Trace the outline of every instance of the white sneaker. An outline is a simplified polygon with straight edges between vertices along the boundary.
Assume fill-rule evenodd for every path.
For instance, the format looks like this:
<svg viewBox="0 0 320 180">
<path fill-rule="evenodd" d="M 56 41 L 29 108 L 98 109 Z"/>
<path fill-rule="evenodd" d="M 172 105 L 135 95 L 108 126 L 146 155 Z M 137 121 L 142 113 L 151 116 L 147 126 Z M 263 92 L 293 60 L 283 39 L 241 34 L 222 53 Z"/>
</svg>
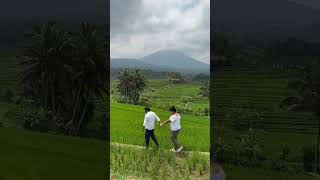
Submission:
<svg viewBox="0 0 320 180">
<path fill-rule="evenodd" d="M 181 152 L 181 151 L 183 148 L 183 146 L 181 146 L 177 151 L 177 152 Z"/>
<path fill-rule="evenodd" d="M 173 148 L 169 150 L 172 152 L 176 152 L 174 153 L 178 152 L 178 151 Z"/>
</svg>

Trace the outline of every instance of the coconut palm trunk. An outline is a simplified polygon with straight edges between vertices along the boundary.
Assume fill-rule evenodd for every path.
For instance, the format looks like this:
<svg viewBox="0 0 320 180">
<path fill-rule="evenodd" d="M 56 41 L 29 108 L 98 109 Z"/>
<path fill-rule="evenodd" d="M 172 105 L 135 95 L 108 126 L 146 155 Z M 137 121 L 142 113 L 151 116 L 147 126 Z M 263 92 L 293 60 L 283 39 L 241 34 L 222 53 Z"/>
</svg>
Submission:
<svg viewBox="0 0 320 180">
<path fill-rule="evenodd" d="M 79 88 L 77 92 L 74 101 L 75 99 L 75 101 L 73 109 L 72 117 L 68 124 L 67 125 L 67 126 L 69 130 L 69 134 L 73 132 L 75 128 L 74 129 L 75 124 L 74 126 L 75 119 L 77 115 L 77 112 L 80 100 L 82 89 L 82 81 L 80 81 L 80 83 Z"/>
<path fill-rule="evenodd" d="M 76 131 L 78 133 L 83 122 L 85 115 L 87 111 L 87 106 L 88 106 L 86 102 L 84 103 L 85 105 L 83 106 L 85 106 L 83 110 L 79 121 L 77 126 Z"/>
</svg>

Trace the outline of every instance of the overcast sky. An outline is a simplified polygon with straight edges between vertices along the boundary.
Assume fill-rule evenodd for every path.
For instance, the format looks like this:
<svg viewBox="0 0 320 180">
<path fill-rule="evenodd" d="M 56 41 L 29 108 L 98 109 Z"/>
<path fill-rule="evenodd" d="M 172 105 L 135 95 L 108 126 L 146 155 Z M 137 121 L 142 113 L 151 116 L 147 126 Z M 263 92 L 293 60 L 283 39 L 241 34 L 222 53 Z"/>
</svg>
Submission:
<svg viewBox="0 0 320 180">
<path fill-rule="evenodd" d="M 111 57 L 116 58 L 139 58 L 162 49 L 171 49 L 180 51 L 198 60 L 208 63 L 210 62 L 210 0 L 111 0 L 111 17 L 110 21 L 111 35 L 110 39 L 111 43 Z"/>
</svg>

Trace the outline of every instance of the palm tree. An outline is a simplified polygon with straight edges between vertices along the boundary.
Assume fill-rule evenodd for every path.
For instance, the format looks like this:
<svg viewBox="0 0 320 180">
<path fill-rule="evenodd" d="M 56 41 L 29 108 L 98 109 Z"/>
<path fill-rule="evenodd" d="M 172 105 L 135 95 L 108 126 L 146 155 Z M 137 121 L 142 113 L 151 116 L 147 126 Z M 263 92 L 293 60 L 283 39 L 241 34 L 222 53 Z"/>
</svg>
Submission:
<svg viewBox="0 0 320 180">
<path fill-rule="evenodd" d="M 317 173 L 319 158 L 320 132 L 320 79 L 319 64 L 315 63 L 302 69 L 303 71 L 303 78 L 291 81 L 288 83 L 288 87 L 296 92 L 295 96 L 290 96 L 282 100 L 280 104 L 280 107 L 289 111 L 309 111 L 313 112 L 316 117 L 318 117 L 318 128 L 317 147 L 315 157 L 315 165 L 314 169 L 315 173 Z"/>
<path fill-rule="evenodd" d="M 145 87 L 147 86 L 145 77 L 144 77 L 143 73 L 139 70 L 131 70 L 125 69 L 121 71 L 120 71 L 117 78 L 118 78 L 117 83 L 117 88 L 120 94 L 122 100 L 132 104 L 136 104 L 138 101 L 140 97 L 141 92 L 143 92 Z"/>
<path fill-rule="evenodd" d="M 38 110 L 43 109 L 47 112 L 49 119 L 56 119 L 55 117 L 59 115 L 63 115 L 57 123 L 66 133 L 76 135 L 83 126 L 91 117 L 93 111 L 95 99 L 98 97 L 104 101 L 108 93 L 109 74 L 107 64 L 107 53 L 106 42 L 99 37 L 97 33 L 96 27 L 87 23 L 82 23 L 79 33 L 69 33 L 60 29 L 54 22 L 49 22 L 42 26 L 36 26 L 32 32 L 28 36 L 32 39 L 32 43 L 26 52 L 21 63 L 19 63 L 25 67 L 21 73 L 22 77 L 21 82 L 24 88 L 22 96 L 32 100 L 33 104 Z"/>
<path fill-rule="evenodd" d="M 65 31 L 59 29 L 55 22 L 49 22 L 42 26 L 35 26 L 32 32 L 26 35 L 32 39 L 32 43 L 26 51 L 25 55 L 23 56 L 23 60 L 20 64 L 24 66 L 24 68 L 20 75 L 22 75 L 21 82 L 24 87 L 30 89 L 34 89 L 33 92 L 39 93 L 36 98 L 34 95 L 26 92 L 32 92 L 26 90 L 24 96 L 38 101 L 38 105 L 44 108 L 45 110 L 53 112 L 53 115 L 57 110 L 57 106 L 61 105 L 57 99 L 59 88 L 59 81 L 62 75 L 66 74 L 70 69 L 68 65 L 64 63 L 66 49 L 68 45 L 68 40 Z"/>
<path fill-rule="evenodd" d="M 107 70 L 107 59 L 106 54 L 107 50 L 105 41 L 100 41 L 97 32 L 96 27 L 87 23 L 82 23 L 80 32 L 74 36 L 73 45 L 75 53 L 72 65 L 75 71 L 73 79 L 74 83 L 72 91 L 73 101 L 73 107 L 71 119 L 67 124 L 68 131 L 72 134 L 77 134 L 82 126 L 85 122 L 85 119 L 90 119 L 88 115 L 92 114 L 94 103 L 95 98 L 98 97 L 103 100 L 105 100 L 108 93 L 108 88 L 109 74 Z"/>
<path fill-rule="evenodd" d="M 140 70 L 135 70 L 133 73 L 133 78 L 134 86 L 132 92 L 132 103 L 135 104 L 137 103 L 140 97 L 141 92 L 143 92 L 145 87 L 147 86 L 146 84 L 146 80 L 143 74 Z"/>
</svg>

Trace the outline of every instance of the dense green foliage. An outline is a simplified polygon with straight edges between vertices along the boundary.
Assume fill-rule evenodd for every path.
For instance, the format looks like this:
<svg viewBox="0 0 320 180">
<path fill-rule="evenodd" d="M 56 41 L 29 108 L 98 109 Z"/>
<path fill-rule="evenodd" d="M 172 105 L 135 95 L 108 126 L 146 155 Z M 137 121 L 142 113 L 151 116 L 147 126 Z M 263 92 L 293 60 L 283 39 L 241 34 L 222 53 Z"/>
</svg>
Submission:
<svg viewBox="0 0 320 180">
<path fill-rule="evenodd" d="M 140 94 L 145 90 L 143 89 L 147 86 L 146 81 L 146 79 L 141 71 L 137 70 L 133 70 L 125 69 L 118 73 L 117 80 L 117 90 L 119 93 L 119 101 L 124 103 L 137 104 L 138 101 L 140 97 Z"/>
</svg>

